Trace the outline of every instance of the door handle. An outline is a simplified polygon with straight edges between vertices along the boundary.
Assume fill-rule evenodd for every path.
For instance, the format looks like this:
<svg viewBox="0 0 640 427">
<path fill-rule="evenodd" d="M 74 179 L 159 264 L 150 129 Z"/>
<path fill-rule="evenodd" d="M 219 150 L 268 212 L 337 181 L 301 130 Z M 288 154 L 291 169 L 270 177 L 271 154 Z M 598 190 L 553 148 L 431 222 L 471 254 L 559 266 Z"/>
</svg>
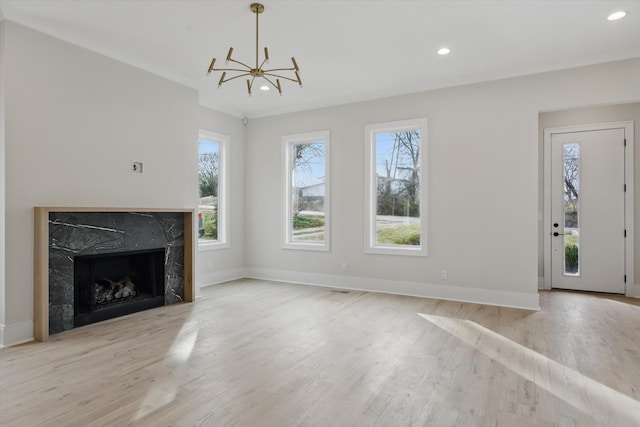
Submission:
<svg viewBox="0 0 640 427">
<path fill-rule="evenodd" d="M 556 236 L 565 235 L 565 233 L 563 233 L 553 232 L 553 236 L 558 237 Z"/>
</svg>

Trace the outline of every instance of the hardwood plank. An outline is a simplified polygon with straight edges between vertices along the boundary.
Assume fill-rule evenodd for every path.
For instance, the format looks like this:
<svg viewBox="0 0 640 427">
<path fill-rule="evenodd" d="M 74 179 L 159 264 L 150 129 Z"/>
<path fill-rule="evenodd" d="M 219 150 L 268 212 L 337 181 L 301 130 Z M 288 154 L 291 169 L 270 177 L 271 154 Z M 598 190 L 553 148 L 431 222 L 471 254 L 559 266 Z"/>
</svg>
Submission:
<svg viewBox="0 0 640 427">
<path fill-rule="evenodd" d="M 356 291 L 344 293 L 325 288 L 256 280 L 240 280 L 202 289 L 202 297 L 194 303 L 166 306 L 53 335 L 47 342 L 25 344 L 0 350 L 0 424 L 4 427 L 46 425 L 85 426 L 122 425 L 149 426 L 281 426 L 358 425 L 489 426 L 632 426 L 640 415 L 640 351 L 640 307 L 638 301 L 571 292 L 542 292 L 540 312 Z"/>
</svg>

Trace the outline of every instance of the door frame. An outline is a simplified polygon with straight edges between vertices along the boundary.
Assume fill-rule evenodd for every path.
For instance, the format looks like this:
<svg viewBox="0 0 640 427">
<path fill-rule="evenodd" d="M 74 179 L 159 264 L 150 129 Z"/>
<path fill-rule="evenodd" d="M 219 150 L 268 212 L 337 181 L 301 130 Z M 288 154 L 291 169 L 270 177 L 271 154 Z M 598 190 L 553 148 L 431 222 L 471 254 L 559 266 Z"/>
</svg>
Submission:
<svg viewBox="0 0 640 427">
<path fill-rule="evenodd" d="M 624 217 L 626 233 L 625 246 L 625 271 L 626 277 L 625 296 L 634 297 L 635 280 L 634 275 L 634 265 L 635 261 L 634 250 L 634 149 L 634 121 L 623 121 L 607 123 L 549 128 L 544 128 L 543 151 L 543 233 L 544 257 L 543 261 L 544 271 L 543 289 L 551 290 L 551 230 L 552 226 L 551 203 L 551 138 L 553 134 L 571 133 L 624 128 L 626 144 L 624 171 L 626 190 L 624 197 Z"/>
</svg>

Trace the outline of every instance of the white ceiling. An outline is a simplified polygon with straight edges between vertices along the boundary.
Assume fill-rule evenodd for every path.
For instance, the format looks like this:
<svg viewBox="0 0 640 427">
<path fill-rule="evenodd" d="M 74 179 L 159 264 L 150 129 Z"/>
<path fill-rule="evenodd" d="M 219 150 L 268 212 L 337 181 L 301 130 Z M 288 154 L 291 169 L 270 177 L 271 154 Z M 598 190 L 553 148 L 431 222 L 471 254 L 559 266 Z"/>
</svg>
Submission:
<svg viewBox="0 0 640 427">
<path fill-rule="evenodd" d="M 640 0 L 493 0 L 406 1 L 402 0 L 264 0 L 265 12 L 260 15 L 260 51 L 264 45 L 269 48 L 271 67 L 290 67 L 290 56 L 295 56 L 300 67 L 303 89 L 291 82 L 283 82 L 283 94 L 255 90 L 252 97 L 247 96 L 246 81 L 239 79 L 216 88 L 220 73 L 205 74 L 213 56 L 221 66 L 229 48 L 234 47 L 234 59 L 252 64 L 255 60 L 255 15 L 248 9 L 251 1 L 185 0 L 0 0 L 0 16 L 195 88 L 200 92 L 200 104 L 241 117 L 256 117 L 375 98 L 628 58 L 640 56 Z M 605 18 L 614 10 L 627 10 L 628 16 L 612 23 Z M 449 56 L 437 56 L 436 49 L 445 45 L 453 49 Z"/>
</svg>

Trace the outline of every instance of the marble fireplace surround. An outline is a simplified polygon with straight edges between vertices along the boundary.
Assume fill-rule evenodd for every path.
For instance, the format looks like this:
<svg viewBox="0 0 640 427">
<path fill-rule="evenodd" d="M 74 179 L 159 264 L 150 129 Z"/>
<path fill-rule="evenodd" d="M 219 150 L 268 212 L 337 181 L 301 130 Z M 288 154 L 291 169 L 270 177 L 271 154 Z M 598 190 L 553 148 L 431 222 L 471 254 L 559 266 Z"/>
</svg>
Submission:
<svg viewBox="0 0 640 427">
<path fill-rule="evenodd" d="M 50 318 L 54 318 L 54 330 L 60 330 L 58 317 L 68 317 L 68 313 L 60 314 L 61 307 L 59 301 L 50 301 L 50 285 L 54 296 L 59 292 L 66 293 L 69 286 L 67 277 L 61 277 L 57 265 L 60 261 L 60 249 L 74 252 L 69 255 L 78 255 L 125 251 L 135 249 L 144 249 L 145 244 L 150 247 L 174 244 L 178 242 L 180 251 L 179 274 L 168 280 L 166 286 L 171 289 L 172 296 L 168 296 L 165 305 L 180 302 L 192 302 L 195 296 L 194 282 L 194 258 L 195 242 L 194 225 L 195 211 L 186 209 L 82 207 L 34 207 L 34 339 L 38 341 L 46 341 L 50 333 Z M 67 241 L 60 245 L 59 239 L 63 240 L 69 236 L 64 231 L 61 237 L 58 230 L 64 222 L 64 227 L 84 231 L 83 241 L 77 248 L 72 241 Z M 147 237 L 133 236 L 143 229 L 151 228 L 151 235 Z M 117 235 L 117 238 L 107 237 L 102 240 L 100 233 L 105 223 L 110 225 L 104 228 L 104 234 Z M 87 242 L 86 232 L 95 233 L 87 238 L 95 241 Z M 181 225 L 183 230 L 172 228 L 173 224 Z M 61 285 L 66 289 L 59 291 Z M 62 267 L 68 270 L 69 266 Z"/>
</svg>

